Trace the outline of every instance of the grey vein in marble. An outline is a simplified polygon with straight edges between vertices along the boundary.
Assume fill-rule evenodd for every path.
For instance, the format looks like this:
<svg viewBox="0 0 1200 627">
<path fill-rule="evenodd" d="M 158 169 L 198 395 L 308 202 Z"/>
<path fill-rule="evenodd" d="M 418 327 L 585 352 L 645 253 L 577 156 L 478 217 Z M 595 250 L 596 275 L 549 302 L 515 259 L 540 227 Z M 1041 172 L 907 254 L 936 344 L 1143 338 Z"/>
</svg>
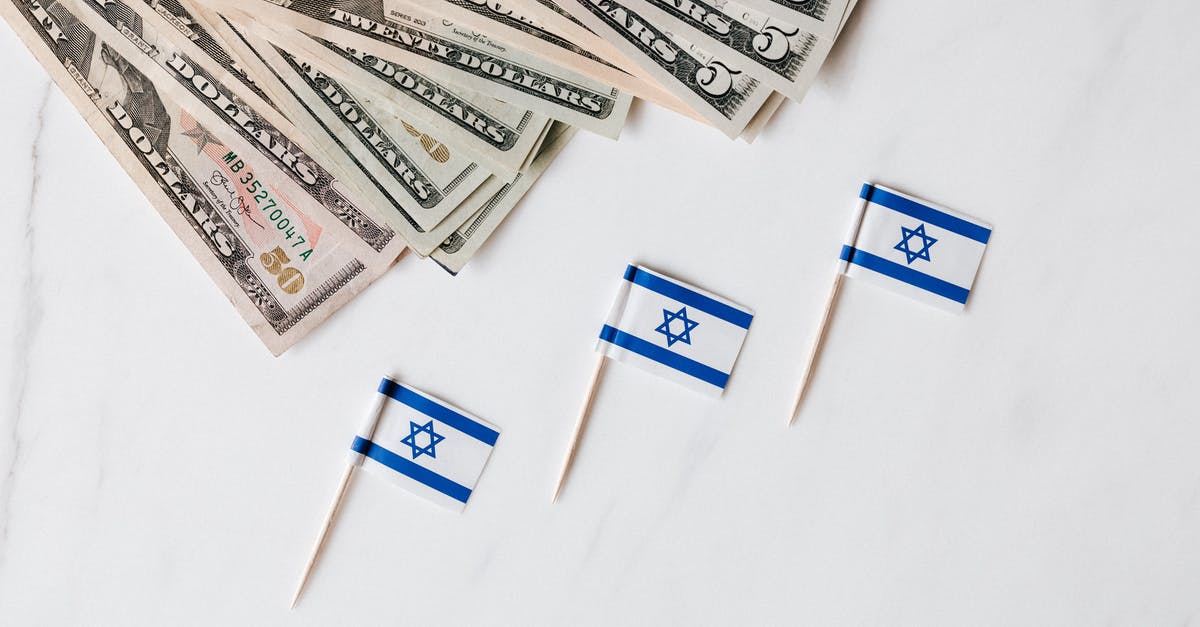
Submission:
<svg viewBox="0 0 1200 627">
<path fill-rule="evenodd" d="M 40 163 L 41 145 L 47 107 L 50 98 L 51 84 L 46 81 L 35 114 L 33 140 L 29 151 L 31 176 L 29 182 L 28 201 L 23 219 L 24 226 L 20 242 L 24 249 L 22 255 L 28 262 L 22 267 L 23 275 L 19 278 L 15 304 L 17 309 L 12 332 L 14 336 L 10 380 L 8 386 L 8 396 L 11 400 L 10 411 L 5 412 L 9 417 L 4 427 L 7 432 L 6 455 L 8 461 L 0 485 L 0 571 L 4 567 L 9 534 L 11 505 L 22 449 L 20 428 L 29 379 L 30 361 L 41 314 L 41 303 L 38 293 L 37 275 L 34 262 L 35 244 L 34 216 L 37 208 L 41 178 Z"/>
</svg>

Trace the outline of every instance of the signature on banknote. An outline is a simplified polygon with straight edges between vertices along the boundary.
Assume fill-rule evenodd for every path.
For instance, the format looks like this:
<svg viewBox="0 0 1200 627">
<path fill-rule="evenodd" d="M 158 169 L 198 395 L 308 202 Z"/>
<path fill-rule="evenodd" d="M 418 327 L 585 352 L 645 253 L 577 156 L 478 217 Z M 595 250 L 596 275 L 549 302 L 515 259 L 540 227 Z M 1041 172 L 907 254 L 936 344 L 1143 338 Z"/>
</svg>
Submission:
<svg viewBox="0 0 1200 627">
<path fill-rule="evenodd" d="M 220 170 L 213 172 L 209 180 L 204 185 L 214 202 L 218 204 L 229 218 L 236 221 L 237 217 L 244 216 L 253 224 L 260 229 L 265 229 L 265 225 L 257 221 L 242 197 L 231 182 Z M 227 201 L 212 188 L 219 186 L 229 200 Z"/>
</svg>

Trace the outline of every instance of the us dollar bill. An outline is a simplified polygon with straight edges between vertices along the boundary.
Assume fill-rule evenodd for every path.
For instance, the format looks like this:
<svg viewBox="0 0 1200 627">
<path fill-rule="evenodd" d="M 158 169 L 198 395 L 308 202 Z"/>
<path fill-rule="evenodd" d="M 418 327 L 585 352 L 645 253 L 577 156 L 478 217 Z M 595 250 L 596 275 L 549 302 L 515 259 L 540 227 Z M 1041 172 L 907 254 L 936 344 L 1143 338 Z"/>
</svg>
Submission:
<svg viewBox="0 0 1200 627">
<path fill-rule="evenodd" d="M 768 98 L 755 114 L 739 136 L 739 138 L 748 144 L 752 143 L 756 140 L 763 130 L 768 122 L 773 118 L 787 98 L 775 91 Z"/>
<path fill-rule="evenodd" d="M 305 195 L 322 206 L 373 248 L 381 250 L 395 238 L 395 232 L 366 204 L 350 198 L 352 188 L 346 185 L 328 163 L 330 159 L 308 144 L 308 138 L 275 110 L 239 86 L 226 71 L 205 63 L 204 53 L 159 24 L 156 14 L 143 15 L 138 12 L 146 9 L 135 0 L 128 5 L 120 0 L 72 0 L 63 6 L 78 7 L 81 18 L 90 22 L 98 20 L 120 35 L 139 52 L 138 65 L 154 65 L 172 80 L 157 86 L 160 92 L 168 91 L 184 102 L 198 102 L 253 146 L 259 154 L 275 163 L 276 167 L 298 185 Z"/>
<path fill-rule="evenodd" d="M 534 144 L 549 125 L 549 118 L 529 110 L 517 107 L 465 89 L 449 86 L 391 60 L 366 53 L 319 38 L 297 33 L 285 33 L 259 28 L 253 33 L 291 52 L 305 54 L 314 67 L 354 89 L 364 99 L 377 105 L 377 109 L 392 112 L 395 117 L 420 120 L 430 133 L 457 147 L 495 175 L 514 175 L 532 156 Z M 232 31 L 241 28 L 246 17 L 234 24 L 224 14 L 219 20 Z"/>
<path fill-rule="evenodd" d="M 831 39 L 835 38 L 849 14 L 849 10 L 858 0 L 741 0 L 740 3 L 763 14 Z"/>
<path fill-rule="evenodd" d="M 120 0 L 75 0 L 134 41 L 147 57 L 168 71 L 174 70 L 171 59 L 186 59 L 188 71 L 171 73 L 177 80 L 175 85 L 203 101 L 206 90 L 220 95 L 218 99 L 209 98 L 211 108 L 235 123 L 248 139 L 255 139 L 263 155 L 275 159 L 275 147 L 285 140 L 280 128 L 287 122 L 251 93 L 242 90 L 236 82 L 217 78 L 228 78 L 225 73 L 207 64 L 204 53 L 164 22 L 161 15 L 139 0 L 126 4 Z M 323 172 L 321 179 L 343 181 L 343 187 L 336 190 L 339 194 L 352 193 L 373 212 L 378 211 L 380 219 L 372 220 L 398 230 L 400 235 L 415 250 L 427 255 L 445 236 L 423 227 L 412 213 L 419 207 L 403 203 L 380 190 L 361 169 L 347 166 L 344 152 L 326 152 L 319 142 L 313 143 L 315 123 L 310 119 L 303 119 L 300 131 L 286 138 L 296 151 L 306 153 Z M 469 209 L 465 208 L 460 212 L 460 221 L 469 216 Z M 198 84 L 190 75 L 201 75 L 204 84 Z M 351 216 L 347 216 L 347 224 L 360 224 Z"/>
<path fill-rule="evenodd" d="M 379 111 L 374 103 L 358 96 L 350 88 L 316 69 L 305 57 L 295 55 L 249 33 L 246 41 L 251 52 L 264 62 L 273 79 L 289 91 L 278 100 L 301 120 L 330 152 L 338 152 L 345 167 L 355 171 L 350 180 L 363 180 L 407 207 L 434 206 L 427 200 L 442 199 L 438 214 L 427 213 L 431 224 L 411 234 L 402 230 L 411 248 L 421 256 L 427 256 L 456 228 L 476 210 L 478 196 L 494 194 L 505 182 L 461 154 L 460 150 L 424 132 L 420 124 Z M 390 180 L 393 188 L 387 188 L 384 180 Z"/>
<path fill-rule="evenodd" d="M 565 39 L 615 65 L 627 73 L 639 79 L 644 86 L 643 91 L 628 90 L 631 94 L 675 112 L 707 124 L 706 120 L 668 90 L 660 85 L 622 50 L 591 30 L 571 14 L 551 0 L 506 0 L 500 5 L 512 9 L 519 9 L 521 16 L 543 25 L 549 31 L 558 33 Z M 643 93 L 650 89 L 652 93 Z"/>
<path fill-rule="evenodd" d="M 424 256 L 433 250 L 451 230 L 468 217 L 474 208 L 457 203 L 431 209 L 441 212 L 436 214 L 415 201 L 391 196 L 360 160 L 356 161 L 337 144 L 330 128 L 321 124 L 311 110 L 306 110 L 292 102 L 293 94 L 276 88 L 272 93 L 282 108 L 288 110 L 302 132 L 297 134 L 297 143 L 302 142 L 310 154 L 322 154 L 330 172 L 345 182 L 355 195 L 381 214 L 382 218 L 400 234 L 413 250 Z M 135 3 L 139 10 L 145 11 L 140 36 L 153 42 L 153 48 L 160 51 L 171 50 L 172 43 L 183 46 L 183 56 L 196 52 L 187 41 L 179 41 L 177 37 L 161 38 L 161 21 L 158 14 L 147 11 L 146 7 Z M 115 23 L 120 20 L 125 6 L 118 0 L 81 0 Z M 236 101 L 242 115 L 252 115 L 266 107 L 262 105 L 256 106 L 250 94 L 231 93 L 228 99 Z M 485 173 L 476 183 L 497 190 L 501 184 Z M 267 86 L 275 77 L 267 73 L 257 72 L 259 83 Z M 421 216 L 426 217 L 428 226 L 418 221 Z M 214 83 L 219 90 L 225 86 Z M 269 118 L 270 111 L 263 114 Z"/>
<path fill-rule="evenodd" d="M 703 48 L 701 42 L 692 42 L 682 35 L 665 29 L 655 21 L 631 9 L 625 0 L 565 0 L 562 6 L 592 30 L 610 39 L 636 61 L 658 82 L 672 91 L 676 96 L 707 121 L 731 138 L 736 138 L 771 93 L 761 82 L 739 69 L 736 64 Z"/>
<path fill-rule="evenodd" d="M 179 0 L 131 0 L 130 5 L 138 6 L 139 2 L 155 12 L 170 25 L 199 48 L 203 52 L 211 66 L 225 70 L 247 89 L 265 101 L 273 105 L 265 91 L 256 83 L 250 73 L 234 56 L 220 40 L 216 39 L 200 19 Z"/>
<path fill-rule="evenodd" d="M 507 182 L 499 191 L 487 198 L 481 207 L 461 226 L 453 232 L 431 256 L 439 265 L 455 276 L 479 250 L 500 224 L 506 218 L 558 155 L 575 133 L 575 129 L 556 121 L 548 131 L 545 141 L 537 155 L 528 168 Z"/>
<path fill-rule="evenodd" d="M 600 56 L 631 74 L 644 77 L 638 65 L 617 48 L 613 46 L 552 0 L 508 0 L 507 5 L 518 7 L 521 13 L 528 16 L 580 46 L 593 51 Z"/>
<path fill-rule="evenodd" d="M 531 161 L 552 120 L 544 115 L 512 105 L 464 88 L 439 83 L 392 61 L 313 36 L 280 34 L 274 41 L 281 42 L 291 50 L 302 51 L 315 67 L 360 90 L 365 99 L 391 111 L 398 117 L 412 113 L 417 108 L 408 106 L 405 97 L 414 99 L 470 131 L 464 136 L 469 142 L 460 144 L 455 137 L 448 141 L 461 147 L 497 175 L 515 174 Z"/>
<path fill-rule="evenodd" d="M 840 35 L 842 31 L 843 31 L 850 16 L 857 5 L 859 0 L 850 0 L 846 4 L 841 22 L 836 31 L 836 35 Z"/>
<path fill-rule="evenodd" d="M 823 37 L 753 10 L 736 2 L 721 0 L 626 0 L 628 6 L 657 21 L 662 27 L 680 31 L 686 36 L 723 54 L 732 53 L 734 59 L 766 85 L 796 101 L 802 100 L 833 44 L 833 37 Z"/>
<path fill-rule="evenodd" d="M 552 63 L 492 35 L 461 27 L 421 6 L 401 0 L 293 0 L 281 5 L 265 0 L 213 0 L 219 6 L 231 6 L 253 14 L 254 22 L 276 31 L 298 30 L 374 55 L 395 59 L 412 69 L 536 112 L 608 137 L 618 137 L 630 104 L 630 95 Z"/>
<path fill-rule="evenodd" d="M 598 37 L 575 38 L 557 31 L 551 26 L 543 22 L 535 12 L 525 10 L 521 5 L 499 0 L 433 0 L 430 9 L 448 18 L 480 31 L 494 33 L 515 45 L 564 67 L 617 88 L 634 96 L 666 106 L 678 106 L 672 96 L 653 83 L 637 76 L 640 72 L 636 64 L 628 63 L 623 67 L 601 56 L 595 48 L 603 48 Z"/>
<path fill-rule="evenodd" d="M 278 103 L 328 154 L 337 156 L 344 169 L 358 170 L 364 184 L 372 186 L 406 211 L 423 230 L 432 230 L 472 193 L 492 176 L 490 172 L 452 146 L 425 132 L 424 124 L 419 120 L 379 111 L 349 86 L 336 80 L 317 69 L 301 54 L 295 54 L 250 34 L 236 33 L 239 39 L 232 45 L 262 77 L 261 81 L 277 94 Z"/>
<path fill-rule="evenodd" d="M 404 244 L 390 231 L 375 224 L 350 198 L 338 193 L 338 181 L 323 179 L 323 170 L 303 153 L 296 152 L 283 134 L 262 137 L 276 150 L 273 159 L 262 154 L 259 139 L 247 139 L 233 120 L 209 107 L 219 94 L 205 89 L 204 101 L 177 87 L 179 74 L 203 85 L 207 79 L 189 71 L 190 60 L 170 56 L 167 70 L 151 60 L 152 47 L 137 34 L 141 19 L 129 11 L 116 29 L 90 9 L 69 0 L 2 0 L 0 13 L 47 71 L 258 336 L 275 355 L 287 349 L 391 266 Z M 363 221 L 363 226 L 346 224 L 345 219 Z"/>
</svg>

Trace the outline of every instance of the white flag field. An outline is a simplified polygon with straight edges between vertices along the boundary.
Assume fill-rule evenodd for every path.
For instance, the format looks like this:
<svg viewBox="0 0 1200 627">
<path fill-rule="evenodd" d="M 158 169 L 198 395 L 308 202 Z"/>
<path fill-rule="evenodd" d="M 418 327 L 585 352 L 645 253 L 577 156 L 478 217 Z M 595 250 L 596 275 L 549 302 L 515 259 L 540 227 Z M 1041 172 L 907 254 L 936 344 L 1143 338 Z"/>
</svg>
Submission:
<svg viewBox="0 0 1200 627">
<path fill-rule="evenodd" d="M 860 194 L 859 223 L 841 252 L 842 271 L 848 276 L 875 284 L 949 311 L 961 312 L 965 307 L 992 232 L 990 225 L 962 213 L 879 186 L 865 183 Z"/>
<path fill-rule="evenodd" d="M 614 360 L 630 363 L 707 395 L 718 397 L 723 393 L 753 319 L 753 312 L 740 305 L 640 266 L 631 265 L 627 269 L 616 301 L 600 333 L 597 351 Z"/>
<path fill-rule="evenodd" d="M 477 483 L 499 436 L 499 431 L 495 426 L 415 389 L 385 377 L 381 382 L 366 425 L 356 437 L 351 447 L 352 461 L 385 475 L 406 489 L 443 506 L 459 511 L 463 510 Z"/>
</svg>

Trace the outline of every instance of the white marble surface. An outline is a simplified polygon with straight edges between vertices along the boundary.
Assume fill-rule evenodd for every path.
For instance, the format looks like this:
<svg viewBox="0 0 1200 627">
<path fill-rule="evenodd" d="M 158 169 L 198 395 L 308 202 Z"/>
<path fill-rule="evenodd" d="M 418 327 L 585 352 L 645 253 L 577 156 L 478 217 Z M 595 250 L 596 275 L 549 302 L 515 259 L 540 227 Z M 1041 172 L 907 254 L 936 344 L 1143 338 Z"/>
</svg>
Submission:
<svg viewBox="0 0 1200 627">
<path fill-rule="evenodd" d="M 477 260 L 457 279 L 409 258 L 282 359 L 271 358 L 7 28 L 0 26 L 0 269 L 0 625 L 435 624 L 466 625 L 922 624 L 1171 625 L 1200 624 L 1200 423 L 1195 239 L 1200 233 L 1194 183 L 1200 170 L 1199 4 L 1182 1 L 863 2 L 806 103 L 787 106 L 756 145 L 734 144 L 666 112 L 639 105 L 620 143 L 581 134 Z M 950 316 L 858 283 L 845 291 L 806 410 L 795 428 L 784 428 L 787 407 L 855 194 L 863 178 L 888 184 L 989 220 L 997 228 L 966 316 Z M 727 397 L 715 403 L 626 367 L 610 367 L 573 479 L 559 505 L 548 498 L 592 357 L 592 339 L 630 259 L 688 278 L 758 310 Z M 463 516 L 446 513 L 367 474 L 357 482 L 307 596 L 293 613 L 286 604 L 377 375 L 390 370 L 499 424 L 504 432 L 479 490 Z"/>
</svg>

